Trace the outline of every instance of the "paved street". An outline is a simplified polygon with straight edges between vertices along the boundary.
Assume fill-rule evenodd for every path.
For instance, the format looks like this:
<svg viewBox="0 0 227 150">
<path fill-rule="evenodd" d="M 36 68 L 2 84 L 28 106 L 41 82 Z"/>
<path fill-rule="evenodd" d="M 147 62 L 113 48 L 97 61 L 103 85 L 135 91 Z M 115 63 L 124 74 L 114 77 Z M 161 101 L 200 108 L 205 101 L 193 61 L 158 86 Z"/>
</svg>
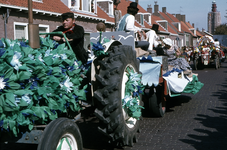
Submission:
<svg viewBox="0 0 227 150">
<path fill-rule="evenodd" d="M 143 118 L 141 126 L 141 133 L 138 134 L 138 142 L 132 147 L 125 147 L 125 150 L 195 150 L 226 150 L 227 148 L 227 98 L 227 64 L 225 61 L 220 69 L 216 70 L 212 67 L 208 67 L 202 70 L 194 71 L 199 74 L 199 80 L 205 84 L 201 91 L 195 95 L 185 94 L 176 98 L 173 98 L 168 101 L 168 110 L 163 118 L 145 117 Z M 120 150 L 117 148 L 113 148 L 106 143 L 104 138 L 96 129 L 97 125 L 96 121 L 89 120 L 91 121 L 78 123 L 83 137 L 84 146 L 84 150 Z M 18 150 L 27 149 L 36 149 L 36 146 L 27 146 L 17 145 L 13 148 L 5 145 L 1 145 L 0 149 L 14 149 Z"/>
<path fill-rule="evenodd" d="M 132 147 L 126 147 L 125 150 L 196 150 L 226 150 L 227 148 L 227 100 L 227 63 L 225 62 L 219 70 L 215 70 L 213 66 L 207 67 L 202 70 L 194 71 L 194 72 L 199 74 L 198 78 L 205 86 L 195 95 L 189 94 L 185 94 L 179 97 L 170 99 L 168 102 L 169 109 L 163 118 L 158 118 L 144 117 L 141 126 L 141 132 L 138 136 L 138 142 Z M 93 150 L 110 149 L 119 150 L 116 148 L 109 148 L 101 141 L 101 137 L 96 139 L 91 135 L 96 131 L 89 130 L 88 138 L 85 138 L 84 143 L 85 150 Z M 98 135 L 98 133 L 93 135 Z"/>
</svg>

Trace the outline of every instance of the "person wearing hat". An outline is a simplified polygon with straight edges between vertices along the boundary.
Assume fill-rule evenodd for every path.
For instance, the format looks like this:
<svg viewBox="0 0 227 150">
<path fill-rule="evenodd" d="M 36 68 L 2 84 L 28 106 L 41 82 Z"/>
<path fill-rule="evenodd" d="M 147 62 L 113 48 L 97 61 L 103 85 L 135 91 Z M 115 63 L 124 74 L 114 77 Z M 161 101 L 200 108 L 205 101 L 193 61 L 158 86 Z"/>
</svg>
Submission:
<svg viewBox="0 0 227 150">
<path fill-rule="evenodd" d="M 131 2 L 127 10 L 127 14 L 124 15 L 120 20 L 118 24 L 116 32 L 117 31 L 124 31 L 128 32 L 129 31 L 133 31 L 138 34 L 138 39 L 135 43 L 135 46 L 138 47 L 142 48 L 144 50 L 148 50 L 151 54 L 153 50 L 154 45 L 155 46 L 159 46 L 158 45 L 157 39 L 158 37 L 155 31 L 152 29 L 146 33 L 145 32 L 145 31 L 140 28 L 135 26 L 135 16 L 138 12 L 139 10 L 137 7 L 138 4 L 135 2 Z M 159 26 L 155 25 L 152 27 L 156 29 L 154 30 L 158 30 L 158 27 Z"/>
<path fill-rule="evenodd" d="M 168 56 L 168 65 L 173 66 L 175 68 L 176 68 L 180 69 L 184 71 L 184 74 L 189 75 L 191 75 L 192 77 L 193 72 L 192 74 L 192 69 L 188 63 L 185 59 L 186 58 L 181 57 L 177 57 L 181 55 L 181 53 L 176 45 L 173 45 L 172 40 L 169 38 L 165 38 L 164 40 L 163 38 L 164 47 L 163 49 L 165 54 Z"/>
<path fill-rule="evenodd" d="M 127 9 L 127 14 L 124 15 L 120 20 L 117 27 L 116 31 L 127 31 L 125 32 L 133 31 L 138 34 L 138 38 L 141 39 L 143 35 L 146 39 L 146 33 L 142 30 L 134 25 L 135 21 L 135 15 L 138 13 L 139 9 L 137 7 L 137 3 L 135 2 L 131 2 Z M 140 40 L 135 42 L 135 46 L 138 47 L 142 48 L 144 50 L 148 50 L 149 44 L 149 42 L 145 41 L 140 41 Z"/>
<path fill-rule="evenodd" d="M 77 59 L 79 60 L 84 64 L 86 64 L 88 57 L 88 55 L 85 49 L 84 48 L 84 29 L 83 27 L 76 24 L 75 25 L 75 21 L 74 14 L 71 12 L 66 12 L 68 13 L 64 13 L 61 15 L 62 19 L 62 25 L 60 26 L 55 30 L 52 32 L 62 31 L 66 36 L 75 54 Z M 62 35 L 51 35 L 51 38 L 61 44 L 66 42 Z"/>
<path fill-rule="evenodd" d="M 148 37 L 144 40 L 147 40 L 150 44 L 148 48 L 150 50 L 152 50 L 159 45 L 158 38 L 157 34 L 159 26 L 158 24 L 153 24 L 151 30 L 147 32 L 146 33 L 146 37 Z"/>
</svg>

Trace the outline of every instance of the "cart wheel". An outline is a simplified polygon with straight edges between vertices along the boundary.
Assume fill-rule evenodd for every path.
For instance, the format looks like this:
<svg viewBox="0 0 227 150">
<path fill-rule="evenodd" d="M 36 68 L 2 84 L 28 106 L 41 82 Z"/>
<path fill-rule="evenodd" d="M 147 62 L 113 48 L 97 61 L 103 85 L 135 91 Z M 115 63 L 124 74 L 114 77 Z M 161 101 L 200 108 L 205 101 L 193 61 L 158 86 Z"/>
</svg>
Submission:
<svg viewBox="0 0 227 150">
<path fill-rule="evenodd" d="M 163 117 L 166 111 L 166 102 L 162 96 L 161 97 L 162 93 L 161 92 L 162 90 L 159 91 L 159 88 L 161 87 L 157 87 L 157 91 L 155 92 L 153 88 L 150 89 L 150 94 L 149 94 L 150 96 L 148 101 L 149 111 L 152 115 L 153 114 L 158 117 Z"/>
<path fill-rule="evenodd" d="M 76 150 L 81 150 L 83 149 L 82 138 L 78 127 L 75 122 L 74 122 L 67 118 L 58 118 L 50 123 L 45 129 L 40 142 L 38 146 L 38 150 L 63 150 L 67 149 Z"/>
</svg>

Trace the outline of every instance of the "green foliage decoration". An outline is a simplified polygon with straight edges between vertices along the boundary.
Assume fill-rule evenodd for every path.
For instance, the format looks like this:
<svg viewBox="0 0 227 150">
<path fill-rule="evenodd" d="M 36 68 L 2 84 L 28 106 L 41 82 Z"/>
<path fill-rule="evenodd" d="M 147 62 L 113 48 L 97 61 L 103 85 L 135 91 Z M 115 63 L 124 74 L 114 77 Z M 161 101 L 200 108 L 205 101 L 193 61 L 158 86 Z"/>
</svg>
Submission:
<svg viewBox="0 0 227 150">
<path fill-rule="evenodd" d="M 32 49 L 28 44 L 28 41 L 11 40 L 2 38 L 3 47 L 0 50 L 0 125 L 1 131 L 11 132 L 17 137 L 21 127 L 26 128 L 28 130 L 32 130 L 35 124 L 46 124 L 62 115 L 67 114 L 67 111 L 77 112 L 81 110 L 80 102 L 86 99 L 86 91 L 87 85 L 83 86 L 81 85 L 82 77 L 85 76 L 87 70 L 84 67 L 81 62 L 77 60 L 75 55 L 71 49 L 70 51 L 65 44 L 59 44 L 49 38 L 44 38 L 40 37 L 40 48 L 36 49 Z"/>
<path fill-rule="evenodd" d="M 128 78 L 128 79 L 125 86 L 125 96 L 122 100 L 122 106 L 125 111 L 128 115 L 128 116 L 137 119 L 138 121 L 141 116 L 141 109 L 144 107 L 140 106 L 140 94 L 143 94 L 143 91 L 145 87 L 141 82 L 141 77 L 142 75 L 135 72 L 134 71 L 132 68 L 128 67 L 126 69 L 126 74 Z"/>
</svg>

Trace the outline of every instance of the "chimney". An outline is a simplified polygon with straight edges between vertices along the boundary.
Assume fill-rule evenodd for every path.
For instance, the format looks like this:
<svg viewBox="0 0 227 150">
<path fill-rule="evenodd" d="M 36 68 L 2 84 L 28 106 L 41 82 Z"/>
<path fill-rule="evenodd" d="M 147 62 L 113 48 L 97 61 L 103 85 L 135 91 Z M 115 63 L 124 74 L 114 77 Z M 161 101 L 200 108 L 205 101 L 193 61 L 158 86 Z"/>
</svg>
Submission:
<svg viewBox="0 0 227 150">
<path fill-rule="evenodd" d="M 159 5 L 157 5 L 157 1 L 155 1 L 154 10 L 154 15 L 159 16 Z"/>
<path fill-rule="evenodd" d="M 192 23 L 193 28 L 195 28 L 194 23 Z"/>
<path fill-rule="evenodd" d="M 176 14 L 176 18 L 180 21 L 182 21 L 181 18 L 181 14 Z"/>
<path fill-rule="evenodd" d="M 184 23 L 185 21 L 185 15 L 181 15 L 181 19 Z"/>
<path fill-rule="evenodd" d="M 152 8 L 147 8 L 147 12 L 148 12 L 152 14 Z"/>
<path fill-rule="evenodd" d="M 162 7 L 162 12 L 166 14 L 166 7 Z"/>
</svg>

